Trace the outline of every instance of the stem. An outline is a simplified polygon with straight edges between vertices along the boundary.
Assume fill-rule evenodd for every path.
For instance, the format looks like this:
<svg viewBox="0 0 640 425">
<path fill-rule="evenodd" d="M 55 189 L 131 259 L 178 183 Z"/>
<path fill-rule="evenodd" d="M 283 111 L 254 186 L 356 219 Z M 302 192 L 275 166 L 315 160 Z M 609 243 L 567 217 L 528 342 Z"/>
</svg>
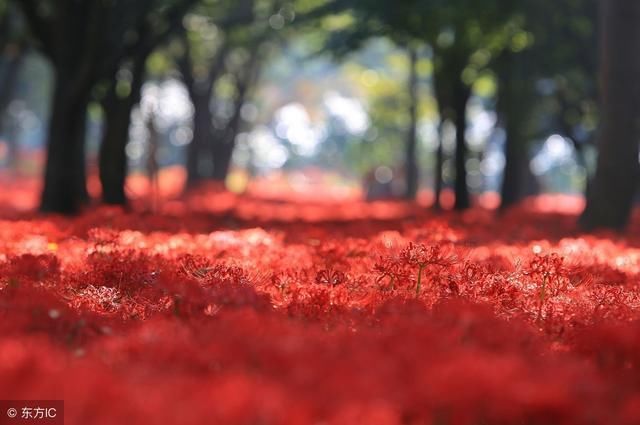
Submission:
<svg viewBox="0 0 640 425">
<path fill-rule="evenodd" d="M 545 274 L 543 277 L 543 281 L 540 289 L 539 296 L 539 303 L 538 316 L 537 320 L 541 320 L 542 309 L 546 296 L 546 291 L 547 277 Z"/>
<path fill-rule="evenodd" d="M 425 265 L 420 265 L 419 269 L 418 274 L 416 289 L 416 297 L 419 297 L 421 290 L 421 286 L 422 274 L 423 270 L 425 267 Z"/>
</svg>

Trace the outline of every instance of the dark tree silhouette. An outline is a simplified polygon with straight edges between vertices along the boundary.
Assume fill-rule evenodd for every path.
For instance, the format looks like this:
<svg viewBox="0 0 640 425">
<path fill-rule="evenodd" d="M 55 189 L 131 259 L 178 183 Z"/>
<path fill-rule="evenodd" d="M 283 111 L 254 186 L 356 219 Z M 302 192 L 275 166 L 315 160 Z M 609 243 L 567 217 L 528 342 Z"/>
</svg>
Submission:
<svg viewBox="0 0 640 425">
<path fill-rule="evenodd" d="M 369 37 L 386 36 L 402 45 L 405 41 L 421 42 L 430 46 L 433 52 L 434 70 L 434 89 L 441 117 L 441 124 L 448 120 L 456 127 L 455 181 L 456 209 L 461 210 L 468 208 L 471 204 L 466 171 L 467 155 L 466 137 L 467 121 L 467 104 L 472 92 L 471 87 L 479 72 L 478 66 L 473 63 L 473 55 L 480 50 L 500 50 L 505 44 L 495 41 L 502 39 L 506 28 L 514 17 L 512 11 L 505 7 L 506 0 L 497 0 L 481 2 L 468 0 L 442 1 L 416 0 L 405 2 L 383 2 L 376 0 L 359 0 L 350 2 L 349 6 L 356 16 L 356 24 L 339 37 L 334 37 L 330 48 L 347 49 L 358 47 Z M 442 187 L 442 174 L 443 154 L 441 146 L 437 149 L 435 178 L 436 208 L 439 208 L 439 194 Z M 406 148 L 412 149 L 409 143 Z"/>
<path fill-rule="evenodd" d="M 222 182 L 226 180 L 235 146 L 235 140 L 243 125 L 242 110 L 252 90 L 257 82 L 262 63 L 264 46 L 273 38 L 274 32 L 272 28 L 265 24 L 269 17 L 281 8 L 282 2 L 278 0 L 267 3 L 268 17 L 257 15 L 255 10 L 258 5 L 255 0 L 245 0 L 238 2 L 218 3 L 214 10 L 223 17 L 215 22 L 221 36 L 215 53 L 204 61 L 205 65 L 195 63 L 194 56 L 186 32 L 184 36 L 185 53 L 177 61 L 194 108 L 193 127 L 193 137 L 187 151 L 187 190 L 205 180 Z M 230 102 L 230 114 L 223 120 L 217 116 L 215 87 L 220 78 L 229 74 L 233 77 L 235 93 Z M 247 57 L 240 66 L 233 67 L 228 64 L 230 55 L 238 49 L 245 52 Z M 204 4 L 204 12 L 213 13 Z"/>
<path fill-rule="evenodd" d="M 419 170 L 417 162 L 417 137 L 418 115 L 419 96 L 418 89 L 418 73 L 417 69 L 418 59 L 418 53 L 416 47 L 412 46 L 408 48 L 409 54 L 409 63 L 410 69 L 407 90 L 409 94 L 409 115 L 410 119 L 407 137 L 405 156 L 406 180 L 406 190 L 405 197 L 410 200 L 415 199 L 418 191 L 419 181 Z"/>
<path fill-rule="evenodd" d="M 6 114 L 9 106 L 15 95 L 20 73 L 27 51 L 27 47 L 22 23 L 13 4 L 7 4 L 4 10 L 0 17 L 0 52 L 4 58 L 0 71 L 0 135 L 6 130 L 7 119 Z M 7 141 L 8 147 L 8 151 L 6 157 L 7 162 L 14 167 L 16 164 L 17 149 L 16 142 L 10 135 Z"/>
<path fill-rule="evenodd" d="M 435 197 L 434 204 L 436 211 L 440 210 L 440 196 L 443 186 L 443 173 L 444 155 L 443 148 L 444 122 L 450 122 L 455 126 L 456 136 L 455 172 L 456 176 L 454 186 L 456 198 L 454 207 L 458 210 L 464 210 L 470 206 L 469 193 L 467 183 L 466 163 L 467 155 L 466 139 L 467 117 L 467 104 L 471 94 L 471 88 L 462 80 L 461 75 L 467 64 L 465 58 L 469 54 L 459 54 L 458 49 L 451 49 L 447 48 L 442 51 L 435 49 L 434 86 L 440 117 L 438 146 L 436 151 L 435 182 L 434 193 Z"/>
<path fill-rule="evenodd" d="M 640 72 L 640 56 L 635 53 L 640 47 L 640 2 L 623 0 L 608 0 L 600 3 L 601 24 L 600 49 L 601 120 L 597 143 L 599 150 L 596 175 L 590 187 L 586 208 L 581 219 L 581 224 L 585 229 L 606 228 L 621 229 L 627 224 L 633 204 L 633 199 L 636 192 L 640 169 L 638 160 L 640 133 L 640 85 L 636 83 Z"/>
<path fill-rule="evenodd" d="M 40 49 L 51 61 L 55 74 L 55 79 L 47 144 L 47 156 L 41 204 L 42 211 L 69 213 L 76 212 L 87 199 L 84 140 L 86 112 L 92 89 L 99 70 L 100 56 L 104 54 L 104 35 L 115 18 L 115 9 L 110 3 L 95 0 L 79 2 L 71 0 L 62 0 L 55 2 L 32 0 L 23 0 L 18 3 L 22 9 Z"/>
<path fill-rule="evenodd" d="M 132 50 L 137 51 L 142 43 L 147 43 L 146 32 L 140 32 L 140 22 L 150 18 L 163 30 L 163 23 L 157 18 L 174 7 L 192 4 L 195 0 L 172 1 L 166 0 L 141 0 L 134 2 L 123 0 L 104 1 L 100 0 L 20 0 L 19 4 L 41 51 L 52 63 L 55 74 L 54 90 L 47 142 L 47 156 L 40 210 L 64 213 L 75 213 L 88 199 L 86 184 L 85 155 L 85 132 L 87 104 L 92 99 L 92 90 L 109 70 L 116 70 L 123 59 L 129 57 Z M 120 157 L 115 155 L 108 161 L 102 161 L 103 166 L 107 163 L 119 170 L 123 165 Z"/>
<path fill-rule="evenodd" d="M 501 59 L 502 63 L 497 108 L 500 121 L 504 128 L 506 138 L 505 155 L 505 165 L 501 190 L 501 210 L 506 209 L 517 203 L 528 193 L 524 188 L 532 177 L 529 165 L 528 150 L 529 125 L 534 107 L 534 80 L 527 77 L 526 58 L 523 54 L 519 55 L 509 51 L 505 53 Z"/>
<path fill-rule="evenodd" d="M 459 210 L 464 210 L 470 207 L 470 197 L 467 182 L 467 172 L 466 168 L 467 154 L 466 138 L 467 118 L 467 106 L 471 93 L 471 88 L 462 82 L 454 84 L 454 106 L 456 134 L 455 173 L 456 173 L 455 182 L 455 200 L 454 209 Z"/>
<path fill-rule="evenodd" d="M 187 152 L 187 187 L 192 187 L 202 180 L 212 176 L 205 173 L 201 164 L 204 161 L 211 163 L 212 148 L 211 143 L 213 131 L 212 119 L 213 115 L 212 104 L 212 97 L 215 84 L 225 72 L 225 63 L 232 46 L 224 39 L 210 62 L 206 74 L 197 76 L 193 74 L 194 66 L 192 62 L 189 42 L 185 39 L 185 53 L 178 62 L 180 70 L 194 108 L 193 127 L 193 136 Z"/>
<path fill-rule="evenodd" d="M 249 53 L 249 58 L 243 68 L 236 73 L 236 82 L 235 86 L 236 92 L 235 98 L 233 104 L 231 117 L 228 122 L 225 129 L 216 131 L 214 135 L 212 148 L 213 150 L 213 181 L 224 182 L 228 174 L 236 141 L 236 137 L 240 131 L 243 123 L 242 114 L 242 109 L 248 99 L 250 90 L 254 88 L 259 77 L 260 67 L 260 44 L 256 43 Z"/>
<path fill-rule="evenodd" d="M 154 50 L 172 35 L 177 33 L 182 26 L 182 20 L 187 11 L 195 4 L 197 0 L 175 0 L 167 8 L 151 10 L 158 5 L 153 2 L 145 4 L 145 10 L 136 14 L 139 18 L 135 29 L 137 36 L 136 40 L 121 51 L 119 56 L 112 62 L 106 76 L 109 81 L 109 88 L 102 102 L 105 113 L 105 129 L 100 147 L 99 160 L 99 175 L 102 188 L 102 199 L 105 204 L 125 205 L 127 201 L 125 186 L 127 171 L 126 145 L 128 141 L 132 110 L 139 102 L 144 81 L 147 59 Z M 131 77 L 123 94 L 118 89 L 118 73 L 126 69 Z"/>
<path fill-rule="evenodd" d="M 117 90 L 117 83 L 112 83 L 102 103 L 105 114 L 105 127 L 99 151 L 99 176 L 102 188 L 102 199 L 105 204 L 124 205 L 128 202 L 125 191 L 125 184 L 127 173 L 127 164 L 126 145 L 128 141 L 132 110 L 139 101 L 145 73 L 145 66 L 148 52 L 141 52 L 138 56 L 134 57 L 131 66 L 130 93 L 124 96 L 120 96 Z"/>
<path fill-rule="evenodd" d="M 504 130 L 506 135 L 504 176 L 501 191 L 501 210 L 507 209 L 525 197 L 536 193 L 537 185 L 529 166 L 529 149 L 532 138 L 548 136 L 549 131 L 560 133 L 572 142 L 576 151 L 576 159 L 586 172 L 587 166 L 584 150 L 590 135 L 581 124 L 593 111 L 596 64 L 596 56 L 594 52 L 596 11 L 595 0 L 555 1 L 552 7 L 545 3 L 532 0 L 513 0 L 506 5 L 516 19 L 509 31 L 510 39 L 507 46 L 491 65 L 498 81 L 497 111 L 500 125 Z M 548 87 L 543 94 L 536 86 L 541 82 Z M 546 126 L 540 129 L 541 117 L 546 118 Z"/>
</svg>

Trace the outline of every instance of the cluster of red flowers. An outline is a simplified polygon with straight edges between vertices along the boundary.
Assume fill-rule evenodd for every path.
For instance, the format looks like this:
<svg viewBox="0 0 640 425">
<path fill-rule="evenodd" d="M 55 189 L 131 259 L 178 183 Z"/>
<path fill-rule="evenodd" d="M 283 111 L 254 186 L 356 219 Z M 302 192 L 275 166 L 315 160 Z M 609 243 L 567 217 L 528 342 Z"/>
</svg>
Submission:
<svg viewBox="0 0 640 425">
<path fill-rule="evenodd" d="M 77 219 L 16 214 L 0 221 L 0 399 L 65 399 L 65 424 L 223 423 L 228 424 L 542 424 L 639 424 L 640 415 L 640 231 L 634 237 L 580 234 L 574 226 L 575 216 L 540 212 L 530 205 L 496 219 L 493 213 L 477 210 L 461 215 L 434 215 L 414 207 L 395 204 L 316 205 L 311 220 L 291 209 L 291 219 L 271 221 L 263 217 L 282 205 L 256 199 L 236 199 L 228 212 L 186 212 L 179 208 L 152 215 L 108 209 L 91 210 Z"/>
</svg>

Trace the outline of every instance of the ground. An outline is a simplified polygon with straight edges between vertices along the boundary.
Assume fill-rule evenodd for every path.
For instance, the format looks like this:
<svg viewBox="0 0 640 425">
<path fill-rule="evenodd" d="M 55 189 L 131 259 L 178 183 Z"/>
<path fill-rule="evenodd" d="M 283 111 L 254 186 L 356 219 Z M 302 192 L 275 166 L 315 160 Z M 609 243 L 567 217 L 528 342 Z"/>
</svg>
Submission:
<svg viewBox="0 0 640 425">
<path fill-rule="evenodd" d="M 604 233 L 583 236 L 575 226 L 577 206 L 564 198 L 537 198 L 504 215 L 479 209 L 463 214 L 434 215 L 421 206 L 384 202 L 368 204 L 352 201 L 296 204 L 294 200 L 278 201 L 203 192 L 181 202 L 164 203 L 162 212 L 124 211 L 114 208 L 92 208 L 77 218 L 36 215 L 5 206 L 0 225 L 0 399 L 65 399 L 65 424 L 511 424 L 640 424 L 640 217 L 636 217 L 628 236 Z"/>
</svg>

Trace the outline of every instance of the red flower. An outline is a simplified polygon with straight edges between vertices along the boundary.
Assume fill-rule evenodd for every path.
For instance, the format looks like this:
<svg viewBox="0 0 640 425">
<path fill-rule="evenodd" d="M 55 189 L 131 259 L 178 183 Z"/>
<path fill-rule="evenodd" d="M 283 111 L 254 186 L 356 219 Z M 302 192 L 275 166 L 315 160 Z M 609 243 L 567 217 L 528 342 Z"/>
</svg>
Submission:
<svg viewBox="0 0 640 425">
<path fill-rule="evenodd" d="M 318 272 L 315 279 L 315 283 L 325 285 L 334 286 L 342 284 L 346 282 L 346 276 L 343 272 L 333 269 L 323 269 Z"/>
</svg>

